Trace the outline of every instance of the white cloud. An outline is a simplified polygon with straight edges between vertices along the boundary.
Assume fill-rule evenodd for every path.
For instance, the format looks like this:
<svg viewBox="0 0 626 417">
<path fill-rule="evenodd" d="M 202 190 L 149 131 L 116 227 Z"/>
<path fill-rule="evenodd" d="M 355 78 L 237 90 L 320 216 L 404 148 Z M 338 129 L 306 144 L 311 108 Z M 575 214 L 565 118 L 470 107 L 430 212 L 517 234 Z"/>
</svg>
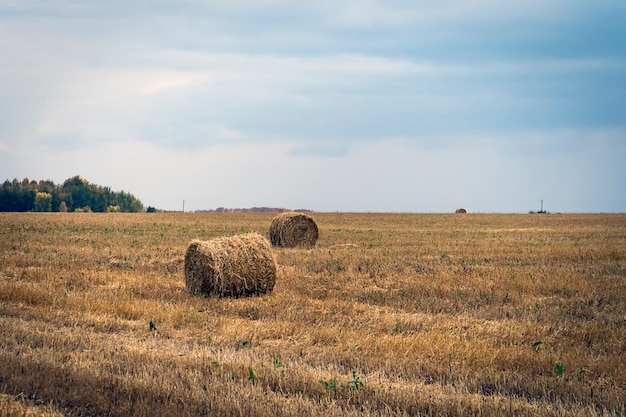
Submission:
<svg viewBox="0 0 626 417">
<path fill-rule="evenodd" d="M 360 55 L 333 55 L 309 57 L 162 50 L 139 52 L 134 66 L 107 65 L 89 66 L 72 59 L 58 61 L 52 55 L 40 62 L 19 61 L 0 69 L 4 85 L 37 112 L 31 112 L 30 130 L 11 140 L 52 140 L 56 137 L 84 138 L 86 142 L 119 138 L 152 139 L 142 132 L 142 126 L 166 124 L 171 128 L 208 103 L 219 109 L 221 101 L 243 109 L 275 103 L 332 110 L 343 96 L 346 103 L 371 90 L 381 99 L 391 96 L 400 106 L 405 98 L 431 112 L 450 111 L 462 104 L 458 99 L 467 93 L 462 90 L 449 90 L 445 80 L 450 79 L 458 85 L 460 77 L 509 77 L 513 74 L 567 73 L 573 71 L 624 68 L 624 62 L 604 59 L 569 59 L 540 62 L 487 62 L 475 64 L 446 64 Z M 195 129 L 216 137 L 254 139 L 251 133 L 227 120 L 220 127 L 216 120 L 207 120 L 205 129 L 194 120 Z M 488 90 L 483 90 L 471 100 L 506 103 L 509 98 L 496 95 Z M 189 137 L 189 131 L 170 131 L 169 136 Z M 432 92 L 427 90 L 441 84 L 440 91 Z M 423 91 L 414 91 L 420 84 L 424 84 Z M 140 64 L 144 58 L 150 65 Z M 248 119 L 255 115 L 245 114 Z"/>
</svg>

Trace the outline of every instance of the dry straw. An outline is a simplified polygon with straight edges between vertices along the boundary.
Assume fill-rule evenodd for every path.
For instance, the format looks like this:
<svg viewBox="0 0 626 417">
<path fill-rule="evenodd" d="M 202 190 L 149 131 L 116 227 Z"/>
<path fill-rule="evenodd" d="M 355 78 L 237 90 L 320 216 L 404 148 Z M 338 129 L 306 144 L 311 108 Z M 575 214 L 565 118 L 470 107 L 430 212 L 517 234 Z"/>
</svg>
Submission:
<svg viewBox="0 0 626 417">
<path fill-rule="evenodd" d="M 185 278 L 187 290 L 192 294 L 213 295 L 235 297 L 264 294 L 273 291 L 276 279 L 277 265 L 270 245 L 267 239 L 258 233 L 250 233 L 235 236 L 217 238 L 209 241 L 193 240 L 190 244 L 185 255 Z"/>
<path fill-rule="evenodd" d="M 454 212 L 458 214 L 463 214 L 467 213 L 467 210 L 464 208 L 459 208 Z"/>
<path fill-rule="evenodd" d="M 272 245 L 282 247 L 294 247 L 298 246 L 310 248 L 314 247 L 317 241 L 319 234 L 317 225 L 311 217 L 303 213 L 295 212 L 286 212 L 278 215 L 274 218 L 270 226 L 270 230 L 269 234 Z"/>
</svg>

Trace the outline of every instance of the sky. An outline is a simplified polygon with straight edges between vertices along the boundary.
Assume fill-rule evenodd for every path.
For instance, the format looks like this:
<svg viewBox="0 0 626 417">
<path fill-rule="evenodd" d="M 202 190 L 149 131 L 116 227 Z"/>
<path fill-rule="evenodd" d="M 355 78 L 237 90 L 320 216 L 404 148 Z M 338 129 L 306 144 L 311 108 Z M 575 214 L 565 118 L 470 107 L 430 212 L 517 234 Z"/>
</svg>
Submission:
<svg viewBox="0 0 626 417">
<path fill-rule="evenodd" d="M 326 0 L 311 2 L 284 0 L 148 0 L 0 0 L 0 179 L 48 179 L 59 183 L 78 174 L 92 183 L 132 193 L 146 205 L 167 210 L 191 210 L 263 206 L 320 211 L 397 212 L 451 212 L 463 206 L 470 212 L 528 212 L 543 207 L 550 212 L 626 212 L 626 15 L 624 0 L 445 0 L 436 1 Z"/>
</svg>

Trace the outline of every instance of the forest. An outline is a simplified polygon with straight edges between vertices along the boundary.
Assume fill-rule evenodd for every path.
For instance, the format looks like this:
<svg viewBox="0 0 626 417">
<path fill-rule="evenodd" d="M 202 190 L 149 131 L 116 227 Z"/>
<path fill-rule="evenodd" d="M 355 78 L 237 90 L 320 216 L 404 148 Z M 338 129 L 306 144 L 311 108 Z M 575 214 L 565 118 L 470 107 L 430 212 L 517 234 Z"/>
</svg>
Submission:
<svg viewBox="0 0 626 417">
<path fill-rule="evenodd" d="M 37 181 L 26 178 L 22 180 L 14 179 L 12 181 L 6 180 L 0 188 L 0 212 L 142 212 L 146 211 L 141 201 L 131 194 L 123 191 L 116 192 L 107 187 L 93 184 L 77 175 L 64 181 L 62 185 L 56 184 L 50 180 Z M 148 211 L 155 210 L 149 206 Z"/>
</svg>

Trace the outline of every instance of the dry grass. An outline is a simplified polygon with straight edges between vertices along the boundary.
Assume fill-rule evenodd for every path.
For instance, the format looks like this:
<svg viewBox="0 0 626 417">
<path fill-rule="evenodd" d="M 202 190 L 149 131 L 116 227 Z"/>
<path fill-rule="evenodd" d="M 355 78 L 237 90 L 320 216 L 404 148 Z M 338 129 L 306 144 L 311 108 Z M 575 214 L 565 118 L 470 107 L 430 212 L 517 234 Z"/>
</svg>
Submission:
<svg viewBox="0 0 626 417">
<path fill-rule="evenodd" d="M 626 414 L 626 215 L 502 215 L 316 214 L 321 236 L 315 249 L 274 249 L 280 269 L 273 294 L 250 298 L 206 298 L 189 295 L 185 288 L 183 257 L 189 241 L 267 229 L 273 217 L 265 214 L 0 214 L 0 392 L 5 393 L 0 408 L 4 415 L 24 415 L 10 409 L 33 410 L 34 414 L 168 416 L 222 415 L 226 416 L 355 415 L 387 416 L 420 415 L 476 415 L 613 416 Z"/>
<path fill-rule="evenodd" d="M 43 406 L 38 406 L 27 400 L 22 395 L 12 396 L 4 394 L 0 394 L 0 417 L 62 417 L 62 414 L 54 409 L 51 405 Z"/>
</svg>

